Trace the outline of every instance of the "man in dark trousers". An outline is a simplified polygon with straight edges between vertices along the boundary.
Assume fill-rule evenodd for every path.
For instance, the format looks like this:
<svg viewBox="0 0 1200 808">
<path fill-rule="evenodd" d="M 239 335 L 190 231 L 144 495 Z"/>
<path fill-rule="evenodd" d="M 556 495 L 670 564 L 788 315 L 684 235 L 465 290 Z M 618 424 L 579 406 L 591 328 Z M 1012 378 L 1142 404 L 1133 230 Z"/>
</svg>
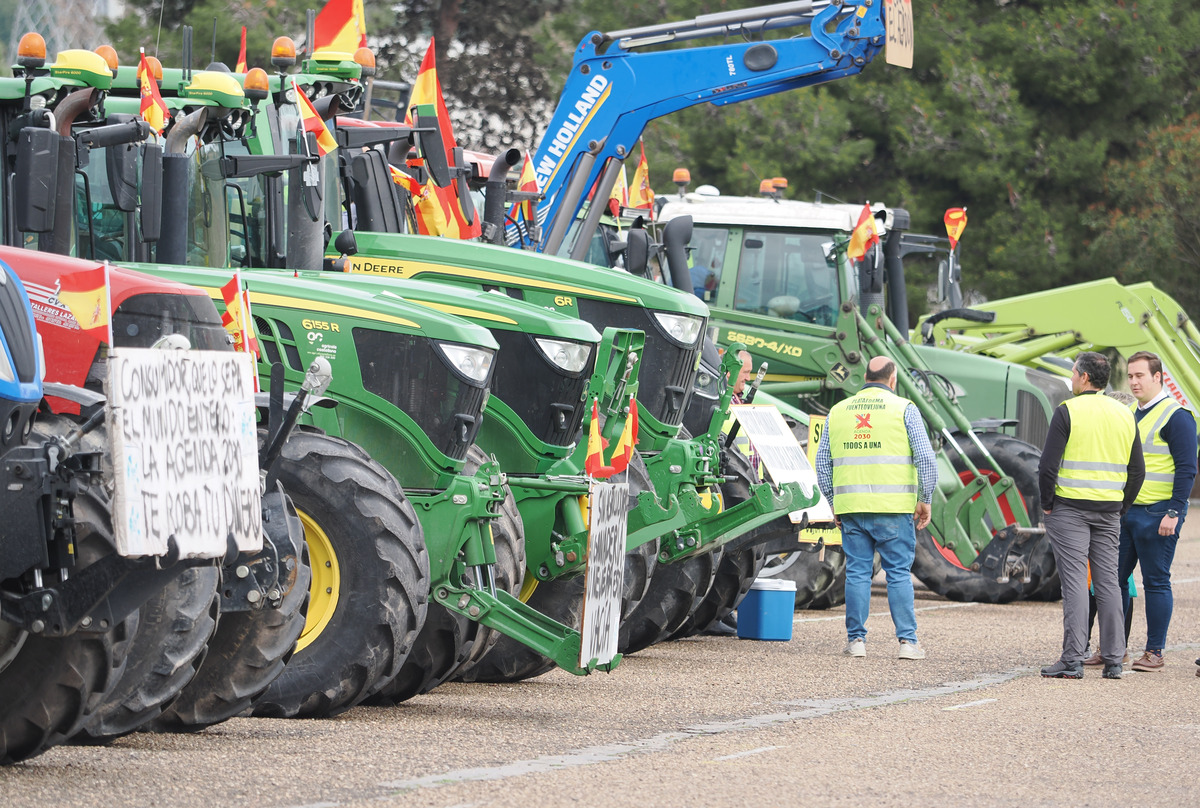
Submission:
<svg viewBox="0 0 1200 808">
<path fill-rule="evenodd" d="M 1132 411 L 1103 393 L 1111 375 L 1109 361 L 1097 352 L 1083 352 L 1077 356 L 1070 381 L 1075 397 L 1059 405 L 1054 412 L 1039 465 L 1039 487 L 1045 515 L 1044 522 L 1054 553 L 1062 585 L 1064 638 L 1060 660 L 1041 669 L 1042 677 L 1081 679 L 1087 642 L 1089 561 L 1099 623 L 1105 679 L 1121 679 L 1125 645 L 1122 602 L 1117 567 L 1120 520 L 1137 496 L 1145 474 L 1142 449 Z"/>
<path fill-rule="evenodd" d="M 887 580 L 888 604 L 899 642 L 898 659 L 924 660 L 926 651 L 918 644 L 911 569 L 915 553 L 915 529 L 925 529 L 931 518 L 931 497 L 937 482 L 936 460 L 921 415 L 913 403 L 895 394 L 897 375 L 895 363 L 885 357 L 874 357 L 868 363 L 864 387 L 856 394 L 832 407 L 820 440 L 816 460 L 819 489 L 833 507 L 847 561 L 845 586 L 847 642 L 844 655 L 864 658 L 874 553 L 879 553 Z"/>
<path fill-rule="evenodd" d="M 1197 435 L 1195 418 L 1164 389 L 1162 363 L 1157 355 L 1144 351 L 1129 356 L 1127 371 L 1130 389 L 1139 403 L 1134 413 L 1146 466 L 1145 480 L 1133 504 L 1123 518 L 1120 537 L 1118 574 L 1124 582 L 1138 564 L 1141 568 L 1147 627 L 1147 639 L 1144 654 L 1131 665 L 1135 671 L 1158 671 L 1165 666 L 1163 651 L 1173 608 L 1170 570 L 1197 471 Z M 1131 602 L 1126 587 L 1123 591 L 1125 613 L 1131 611 Z"/>
</svg>

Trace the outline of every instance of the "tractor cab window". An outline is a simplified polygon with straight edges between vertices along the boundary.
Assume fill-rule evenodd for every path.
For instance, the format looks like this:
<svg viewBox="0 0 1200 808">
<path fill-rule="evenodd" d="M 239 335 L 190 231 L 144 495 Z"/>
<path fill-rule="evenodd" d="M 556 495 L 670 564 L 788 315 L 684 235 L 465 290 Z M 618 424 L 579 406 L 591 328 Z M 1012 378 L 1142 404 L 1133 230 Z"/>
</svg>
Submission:
<svg viewBox="0 0 1200 808">
<path fill-rule="evenodd" d="M 826 326 L 834 326 L 838 303 L 838 278 L 836 264 L 827 260 L 824 246 L 830 239 L 829 234 L 820 232 L 790 232 L 748 230 L 744 233 L 733 306 L 737 310 Z"/>
<path fill-rule="evenodd" d="M 701 300 L 709 301 L 715 299 L 722 274 L 729 234 L 727 229 L 697 226 L 693 231 L 690 243 L 689 266 L 693 291 Z"/>
<path fill-rule="evenodd" d="M 128 260 L 126 237 L 127 217 L 116 206 L 110 186 L 105 157 L 105 149 L 95 149 L 86 167 L 76 173 L 76 219 L 79 231 L 79 255 L 84 258 L 113 261 Z"/>
<path fill-rule="evenodd" d="M 201 144 L 197 149 L 194 139 L 189 145 L 190 165 L 191 169 L 187 253 L 187 264 L 193 266 L 224 267 L 229 265 L 229 201 L 220 161 L 222 153 L 220 143 Z"/>
</svg>

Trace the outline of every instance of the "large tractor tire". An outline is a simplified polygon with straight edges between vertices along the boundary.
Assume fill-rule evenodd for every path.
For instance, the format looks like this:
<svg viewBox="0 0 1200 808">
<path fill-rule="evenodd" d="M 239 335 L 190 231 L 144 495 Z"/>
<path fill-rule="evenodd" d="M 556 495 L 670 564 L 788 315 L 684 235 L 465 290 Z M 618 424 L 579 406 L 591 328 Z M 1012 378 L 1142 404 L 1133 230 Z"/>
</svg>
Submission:
<svg viewBox="0 0 1200 808">
<path fill-rule="evenodd" d="M 633 654 L 668 638 L 678 630 L 688 618 L 697 602 L 705 597 L 713 585 L 722 554 L 719 549 L 671 563 L 659 562 L 655 568 L 647 594 L 622 624 L 617 649 L 623 654 Z"/>
<path fill-rule="evenodd" d="M 285 525 L 278 528 L 271 526 L 269 536 L 280 554 L 296 565 L 294 577 L 282 570 L 294 580 L 279 607 L 223 614 L 208 647 L 208 651 L 195 676 L 163 714 L 149 726 L 156 731 L 193 731 L 222 722 L 247 710 L 251 705 L 282 672 L 295 647 L 305 624 L 311 579 L 303 526 L 290 500 L 286 498 Z"/>
<path fill-rule="evenodd" d="M 1027 585 L 1015 577 L 1004 583 L 964 568 L 952 552 L 939 545 L 928 530 L 917 531 L 913 573 L 933 592 L 956 601 L 999 603 L 1020 599 L 1040 590 L 1052 590 L 1058 577 L 1049 542 L 1045 537 L 1041 537 L 1030 561 L 1030 581 Z M 1042 515 L 1037 473 L 1040 452 L 1036 447 L 1000 433 L 985 432 L 978 436 L 999 466 L 1012 477 L 1033 523 L 1040 524 Z M 967 454 L 981 471 L 999 479 L 1000 473 L 986 462 L 974 444 L 970 442 L 966 449 Z M 957 454 L 952 454 L 951 460 L 955 469 L 966 478 L 970 473 L 966 464 Z"/>
<path fill-rule="evenodd" d="M 455 675 L 455 679 L 468 682 L 517 682 L 540 675 L 554 668 L 554 662 L 510 637 L 501 637 L 496 645 L 480 663 Z M 537 611 L 571 628 L 579 630 L 582 622 L 585 575 L 581 574 L 540 583 L 527 571 L 526 586 L 518 597 Z M 646 596 L 657 561 L 658 543 L 657 538 L 625 553 L 621 618 L 623 622 Z M 636 452 L 629 466 L 628 480 L 631 510 L 640 492 L 652 490 L 644 462 Z"/>
<path fill-rule="evenodd" d="M 711 586 L 707 594 L 697 602 L 688 618 L 670 637 L 675 639 L 702 633 L 724 620 L 737 608 L 766 563 L 766 553 L 763 542 L 775 538 L 781 533 L 794 535 L 798 529 L 785 514 L 757 528 L 725 545 Z M 749 459 L 732 447 L 724 453 L 726 464 L 723 474 L 738 478 L 720 485 L 721 494 L 726 507 L 731 507 L 749 499 L 751 485 L 759 478 Z"/>
<path fill-rule="evenodd" d="M 413 649 L 398 675 L 385 685 L 369 702 L 374 705 L 392 705 L 429 691 L 448 679 L 471 670 L 502 640 L 499 633 L 431 600 L 425 627 L 415 641 Z M 497 562 L 492 569 L 497 592 L 502 589 L 515 597 L 519 592 L 525 568 L 525 550 L 524 527 L 513 496 L 506 486 L 506 495 L 501 507 L 500 516 L 490 522 Z M 473 475 L 488 457 L 479 447 L 471 446 L 462 473 Z M 483 588 L 483 582 L 473 582 L 474 586 Z"/>
<path fill-rule="evenodd" d="M 136 614 L 104 634 L 79 632 L 58 639 L 32 635 L 6 621 L 0 621 L 0 737 L 0 765 L 28 759 L 66 740 L 77 730 L 88 710 L 97 706 L 116 685 L 124 669 L 128 641 L 136 629 Z M 115 551 L 108 499 L 88 489 L 74 500 L 79 570 Z"/>
<path fill-rule="evenodd" d="M 284 445 L 279 460 L 279 480 L 291 497 L 303 525 L 312 573 L 307 619 L 295 651 L 276 680 L 253 704 L 253 715 L 269 717 L 330 717 L 349 709 L 396 676 L 425 620 L 429 587 L 429 559 L 414 508 L 392 475 L 355 445 L 336 437 L 305 430 L 294 432 Z"/>
<path fill-rule="evenodd" d="M 95 709 L 89 710 L 76 741 L 87 743 L 102 743 L 127 734 L 158 718 L 193 678 L 203 661 L 219 619 L 218 587 L 220 576 L 217 566 L 199 566 L 186 569 L 146 602 L 139 610 L 138 627 L 129 646 L 127 666 L 116 686 Z"/>
</svg>

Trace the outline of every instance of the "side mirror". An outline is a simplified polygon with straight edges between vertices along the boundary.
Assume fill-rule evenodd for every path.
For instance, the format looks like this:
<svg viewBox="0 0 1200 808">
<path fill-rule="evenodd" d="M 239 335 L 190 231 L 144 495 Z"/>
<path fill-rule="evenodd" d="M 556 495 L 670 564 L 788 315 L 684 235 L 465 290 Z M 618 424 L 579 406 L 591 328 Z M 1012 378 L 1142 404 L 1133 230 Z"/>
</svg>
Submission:
<svg viewBox="0 0 1200 808">
<path fill-rule="evenodd" d="M 474 225 L 476 213 L 474 202 L 471 196 L 471 191 L 468 178 L 468 171 L 463 168 L 464 158 L 463 148 L 455 147 L 453 151 L 455 162 L 455 169 L 457 188 L 460 204 L 467 225 Z"/>
<path fill-rule="evenodd" d="M 118 210 L 127 213 L 135 211 L 137 207 L 138 197 L 137 168 L 137 144 L 125 143 L 110 146 L 105 150 L 107 177 L 114 204 Z"/>
<path fill-rule="evenodd" d="M 140 225 L 142 240 L 149 242 L 155 242 L 161 237 L 163 172 L 163 150 L 161 145 L 148 143 L 143 145 L 141 189 Z"/>
<path fill-rule="evenodd" d="M 58 180 L 59 148 L 62 138 L 50 129 L 27 127 L 20 130 L 13 199 L 21 201 L 15 207 L 16 226 L 19 231 L 41 233 L 50 232 L 53 228 L 56 208 L 55 204 Z"/>
<path fill-rule="evenodd" d="M 650 247 L 648 231 L 642 229 L 633 229 L 628 231 L 626 237 L 625 260 L 626 269 L 635 275 L 645 276 L 647 272 Z"/>
<path fill-rule="evenodd" d="M 437 119 L 436 114 L 422 114 L 419 110 L 414 119 L 413 135 L 420 154 L 425 163 L 427 169 L 438 187 L 445 187 L 452 181 L 448 160 Z"/>
<path fill-rule="evenodd" d="M 355 233 L 352 229 L 347 229 L 338 234 L 334 242 L 335 249 L 343 256 L 356 254 L 358 250 Z"/>
<path fill-rule="evenodd" d="M 939 302 L 947 300 L 949 296 L 949 270 L 948 263 L 944 260 L 939 262 L 937 270 L 937 298 Z"/>
</svg>

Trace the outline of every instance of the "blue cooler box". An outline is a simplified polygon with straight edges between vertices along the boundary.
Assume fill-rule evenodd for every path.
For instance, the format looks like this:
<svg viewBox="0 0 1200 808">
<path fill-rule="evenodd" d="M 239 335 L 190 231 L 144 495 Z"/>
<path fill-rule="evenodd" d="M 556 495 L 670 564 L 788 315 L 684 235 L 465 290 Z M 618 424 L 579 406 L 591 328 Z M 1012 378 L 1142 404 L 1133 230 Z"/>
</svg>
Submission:
<svg viewBox="0 0 1200 808">
<path fill-rule="evenodd" d="M 796 588 L 794 581 L 771 578 L 756 578 L 737 610 L 737 634 L 739 638 L 772 641 L 791 641 L 792 635 Z"/>
</svg>

